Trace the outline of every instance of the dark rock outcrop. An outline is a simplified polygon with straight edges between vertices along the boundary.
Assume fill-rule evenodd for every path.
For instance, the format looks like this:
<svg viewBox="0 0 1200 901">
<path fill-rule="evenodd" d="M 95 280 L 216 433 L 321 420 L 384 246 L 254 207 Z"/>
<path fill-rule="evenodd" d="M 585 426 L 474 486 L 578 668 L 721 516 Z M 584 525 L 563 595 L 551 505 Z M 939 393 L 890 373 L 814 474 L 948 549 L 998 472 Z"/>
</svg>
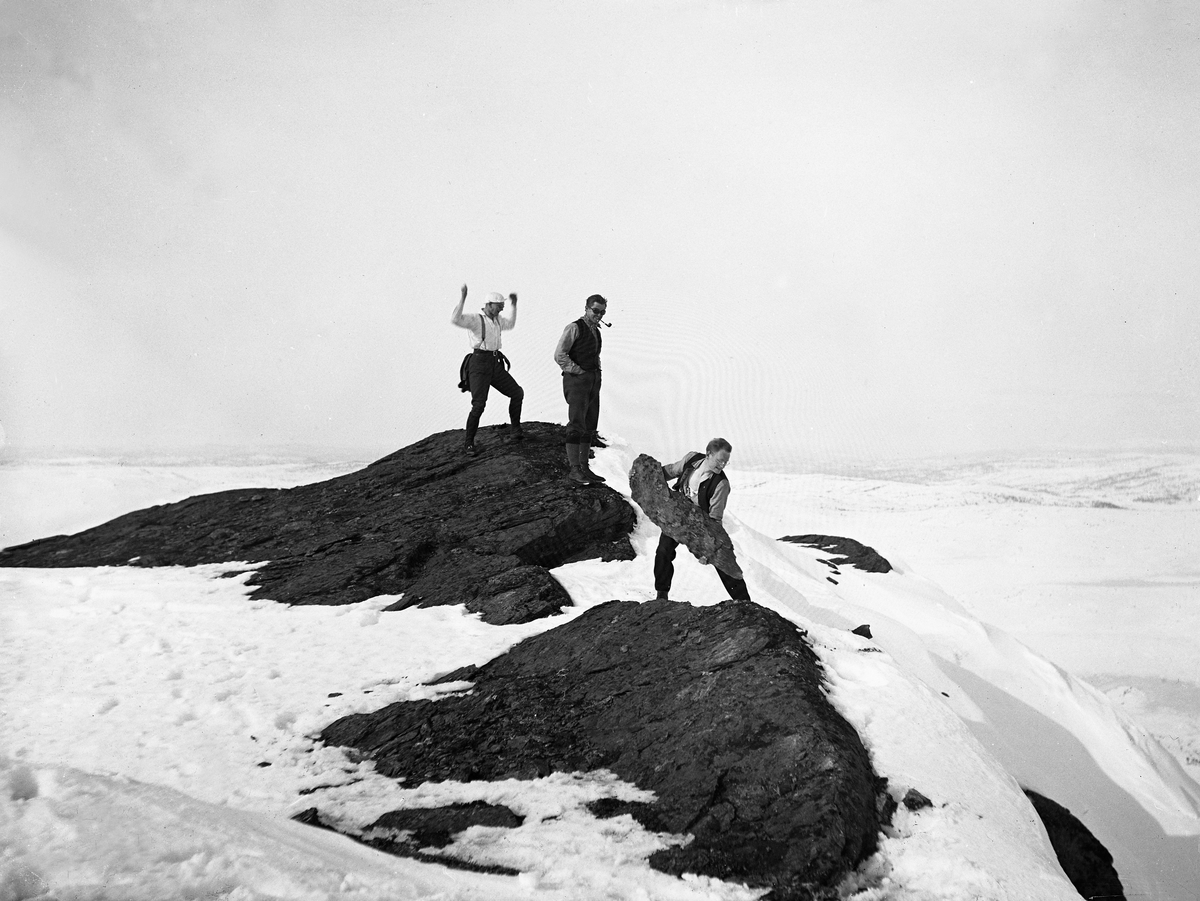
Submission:
<svg viewBox="0 0 1200 901">
<path fill-rule="evenodd" d="M 1083 823 L 1066 808 L 1054 801 L 1030 789 L 1023 789 L 1043 823 L 1061 867 L 1082 898 L 1109 901 L 1124 901 L 1125 895 L 1111 854 Z"/>
<path fill-rule="evenodd" d="M 447 674 L 440 681 L 474 680 L 473 691 L 436 700 L 396 703 L 370 714 L 351 715 L 329 725 L 320 736 L 325 743 L 350 747 L 374 761 L 376 771 L 412 786 L 427 781 L 525 778 L 606 768 L 657 797 L 653 803 L 599 802 L 593 812 L 602 816 L 628 812 L 652 831 L 695 836 L 689 844 L 655 852 L 650 865 L 672 874 L 695 873 L 771 888 L 773 899 L 806 899 L 820 896 L 875 850 L 879 823 L 875 775 L 857 734 L 824 697 L 820 663 L 799 629 L 775 613 L 750 602 L 732 601 L 702 608 L 662 601 L 639 603 L 614 601 L 591 609 L 569 623 L 529 639 L 485 665 Z"/>
<path fill-rule="evenodd" d="M 555 613 L 572 601 L 547 569 L 580 559 L 633 559 L 629 536 L 637 519 L 626 499 L 606 486 L 574 487 L 567 481 L 561 426 L 529 422 L 524 443 L 506 441 L 503 427 L 480 430 L 478 458 L 461 454 L 462 431 L 435 434 L 346 476 L 290 489 L 241 489 L 204 495 L 131 513 L 75 535 L 48 538 L 0 551 L 0 566 L 48 567 L 126 565 L 151 566 L 238 562 L 264 563 L 250 578 L 254 596 L 294 604 L 348 604 L 383 594 L 404 594 L 395 607 L 463 603 L 493 624 L 522 622 Z"/>
<path fill-rule="evenodd" d="M 915 789 L 910 788 L 905 794 L 901 802 L 908 810 L 915 811 L 931 807 L 933 802 L 920 792 Z"/>
<path fill-rule="evenodd" d="M 431 852 L 426 849 L 439 849 L 450 843 L 453 835 L 475 825 L 510 828 L 520 825 L 524 820 L 505 807 L 478 802 L 434 808 L 422 808 L 391 812 L 382 817 L 361 834 L 349 836 L 355 840 L 383 852 L 459 869 L 504 875 L 517 876 L 519 871 L 503 866 L 483 865 Z M 338 828 L 323 818 L 315 806 L 295 815 L 293 819 L 304 824 L 336 832 Z"/>
<path fill-rule="evenodd" d="M 404 834 L 404 840 L 418 845 L 442 848 L 450 844 L 453 835 L 475 826 L 515 828 L 525 820 L 504 806 L 477 801 L 440 807 L 399 810 L 386 813 L 370 826 L 370 831 L 385 831 Z"/>
<path fill-rule="evenodd" d="M 876 573 L 886 573 L 892 570 L 891 564 L 874 549 L 864 545 L 853 539 L 841 537 L 809 534 L 811 535 L 785 536 L 777 540 L 815 548 L 841 556 L 828 561 L 835 566 L 849 565 L 864 571 Z"/>
<path fill-rule="evenodd" d="M 715 565 L 719 570 L 740 579 L 743 575 L 737 563 L 732 543 L 721 523 L 713 519 L 680 493 L 671 490 L 664 476 L 662 464 L 649 455 L 641 454 L 634 460 L 630 473 L 631 494 L 633 499 L 662 531 L 682 544 L 695 556 Z"/>
</svg>

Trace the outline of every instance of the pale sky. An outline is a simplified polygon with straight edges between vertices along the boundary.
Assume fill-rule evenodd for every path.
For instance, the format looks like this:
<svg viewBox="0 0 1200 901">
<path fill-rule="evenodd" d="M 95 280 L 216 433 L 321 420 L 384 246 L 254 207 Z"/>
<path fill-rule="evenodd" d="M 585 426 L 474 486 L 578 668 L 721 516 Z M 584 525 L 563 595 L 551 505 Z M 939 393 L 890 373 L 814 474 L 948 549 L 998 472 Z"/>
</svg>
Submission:
<svg viewBox="0 0 1200 901">
<path fill-rule="evenodd" d="M 526 392 L 526 419 L 566 420 L 553 344 L 592 292 L 610 298 L 600 427 L 663 459 L 724 434 L 742 465 L 809 465 L 845 458 L 1025 449 L 1200 447 L 1200 14 L 1187 2 L 864 3 L 576 2 L 60 2 L 0 3 L 0 417 L 8 454 L 298 448 L 382 455 L 433 432 L 462 426 L 470 402 L 454 386 L 468 335 L 448 323 L 462 283 L 472 312 L 489 290 L 520 293 L 520 320 L 503 345 Z M 483 423 L 504 421 L 505 400 L 493 394 Z"/>
</svg>

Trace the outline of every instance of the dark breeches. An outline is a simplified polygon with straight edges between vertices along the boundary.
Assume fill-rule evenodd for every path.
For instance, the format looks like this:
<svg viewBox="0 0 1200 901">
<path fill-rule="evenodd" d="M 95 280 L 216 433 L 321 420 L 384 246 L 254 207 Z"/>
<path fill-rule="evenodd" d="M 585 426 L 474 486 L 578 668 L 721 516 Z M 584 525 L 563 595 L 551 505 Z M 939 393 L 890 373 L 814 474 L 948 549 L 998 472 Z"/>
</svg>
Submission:
<svg viewBox="0 0 1200 901">
<path fill-rule="evenodd" d="M 673 578 L 674 568 L 673 563 L 679 542 L 662 532 L 655 555 L 654 566 L 655 589 L 657 593 L 669 593 Z M 730 598 L 737 600 L 751 600 L 745 581 L 725 573 L 714 566 Z"/>
<path fill-rule="evenodd" d="M 488 398 L 489 391 L 492 387 L 509 398 L 509 413 L 511 422 L 515 425 L 520 423 L 524 392 L 494 353 L 477 353 L 472 355 L 468 365 L 468 374 L 472 402 L 466 425 L 466 443 L 472 443 Z"/>
<path fill-rule="evenodd" d="M 596 436 L 600 406 L 601 372 L 597 370 L 578 374 L 563 373 L 563 391 L 568 407 L 568 420 L 565 440 L 565 444 L 583 444 L 590 445 Z"/>
</svg>

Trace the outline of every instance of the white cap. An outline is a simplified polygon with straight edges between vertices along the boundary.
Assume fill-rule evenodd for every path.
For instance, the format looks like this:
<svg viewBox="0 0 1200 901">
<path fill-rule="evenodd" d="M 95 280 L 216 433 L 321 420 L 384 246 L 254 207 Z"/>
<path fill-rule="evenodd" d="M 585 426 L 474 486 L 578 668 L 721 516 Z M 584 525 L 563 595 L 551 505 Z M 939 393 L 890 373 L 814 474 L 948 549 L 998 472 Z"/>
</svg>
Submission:
<svg viewBox="0 0 1200 901">
<path fill-rule="evenodd" d="M 489 303 L 495 303 L 504 306 L 506 302 L 506 299 L 504 295 L 494 291 L 489 293 L 484 301 L 485 305 Z"/>
</svg>

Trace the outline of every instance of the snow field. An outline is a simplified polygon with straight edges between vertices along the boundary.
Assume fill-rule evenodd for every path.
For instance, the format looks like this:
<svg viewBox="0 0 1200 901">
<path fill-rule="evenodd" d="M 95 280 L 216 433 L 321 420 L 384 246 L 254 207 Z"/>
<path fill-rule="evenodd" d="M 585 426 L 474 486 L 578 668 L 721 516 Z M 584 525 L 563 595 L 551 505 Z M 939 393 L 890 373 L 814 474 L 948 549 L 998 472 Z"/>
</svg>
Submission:
<svg viewBox="0 0 1200 901">
<path fill-rule="evenodd" d="M 465 664 L 485 662 L 520 640 L 612 598 L 642 600 L 653 597 L 651 565 L 658 530 L 639 514 L 635 561 L 576 563 L 554 571 L 578 605 L 560 616 L 525 626 L 489 627 L 456 607 L 383 613 L 394 597 L 337 608 L 293 608 L 247 599 L 244 565 L 154 569 L 0 570 L 0 715 L 10 727 L 0 739 L 0 900 L 52 893 L 61 898 L 486 898 L 743 899 L 762 894 L 712 879 L 672 879 L 647 867 L 649 853 L 684 837 L 649 835 L 629 817 L 597 821 L 584 807 L 598 797 L 646 798 L 608 773 L 562 774 L 528 782 L 423 785 L 410 790 L 312 739 L 323 725 L 344 714 L 469 687 L 465 684 L 424 687 L 420 683 Z M 931 809 L 899 811 L 877 854 L 844 889 L 860 901 L 1074 898 L 1017 780 L 1069 806 L 1111 847 L 1129 895 L 1188 901 L 1200 863 L 1196 787 L 1169 754 L 1104 695 L 1050 663 L 918 574 L 874 534 L 882 520 L 869 507 L 897 489 L 885 483 L 857 496 L 853 482 L 735 473 L 728 526 L 755 598 L 806 629 L 827 669 L 831 700 L 860 732 L 878 770 L 899 794 L 914 787 L 933 801 Z M 519 878 L 468 873 L 390 857 L 287 818 L 311 805 L 339 823 L 363 828 L 388 809 L 471 800 L 505 804 L 527 819 L 517 830 L 472 828 L 456 839 L 455 852 L 475 861 L 520 869 Z M 821 552 L 776 542 L 777 534 L 840 533 L 876 546 L 900 571 L 880 576 L 842 567 L 834 585 Z M 714 571 L 680 552 L 672 597 L 695 604 L 718 603 L 723 592 Z M 614 437 L 593 464 L 614 489 L 629 494 L 625 473 L 635 453 Z M 991 575 L 1007 570 L 964 544 L 956 552 Z M 1052 739 L 1023 746 L 1003 739 L 1030 730 Z M 897 533 L 922 556 L 929 547 L 912 528 Z M 36 471 L 46 496 L 54 497 L 54 473 Z M 850 514 L 831 508 L 845 497 L 861 508 Z M 871 641 L 848 631 L 869 622 Z M 247 474 L 224 472 L 221 488 Z"/>
</svg>

